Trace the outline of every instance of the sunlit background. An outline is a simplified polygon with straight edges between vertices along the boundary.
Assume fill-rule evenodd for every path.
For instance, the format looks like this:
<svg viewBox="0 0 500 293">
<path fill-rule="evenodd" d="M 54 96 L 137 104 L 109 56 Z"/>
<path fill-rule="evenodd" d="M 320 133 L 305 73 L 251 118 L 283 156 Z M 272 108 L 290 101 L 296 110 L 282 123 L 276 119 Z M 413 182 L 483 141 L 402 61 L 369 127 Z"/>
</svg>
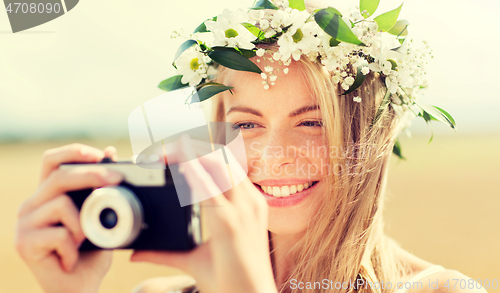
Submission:
<svg viewBox="0 0 500 293">
<path fill-rule="evenodd" d="M 185 39 L 171 39 L 172 31 L 182 29 L 188 34 L 204 20 L 220 13 L 224 7 L 231 9 L 251 7 L 253 0 L 239 1 L 219 0 L 151 1 L 83 0 L 65 16 L 23 32 L 12 34 L 6 11 L 0 13 L 0 234 L 3 240 L 0 246 L 0 292 L 40 292 L 27 268 L 16 255 L 12 246 L 16 209 L 36 188 L 41 154 L 45 149 L 74 141 L 84 142 L 102 148 L 109 144 L 117 145 L 121 156 L 131 156 L 127 125 L 128 114 L 137 106 L 163 93 L 157 86 L 160 81 L 176 74 L 171 64 L 176 49 Z M 500 192 L 494 186 L 499 176 L 500 154 L 500 97 L 497 77 L 500 67 L 496 50 L 500 45 L 498 17 L 500 2 L 492 0 L 406 0 L 399 18 L 410 20 L 410 33 L 415 37 L 427 40 L 433 49 L 434 58 L 428 66 L 430 85 L 421 98 L 428 103 L 440 106 L 452 114 L 459 126 L 456 133 L 445 126 L 434 124 L 435 140 L 427 146 L 431 131 L 423 122 L 416 121 L 411 128 L 413 139 L 402 138 L 403 151 L 408 161 L 398 161 L 394 158 L 390 176 L 386 217 L 388 233 L 400 242 L 406 249 L 427 260 L 464 273 L 476 279 L 500 279 L 500 270 L 497 266 L 500 260 Z M 120 252 L 104 282 L 102 292 L 129 292 L 140 280 L 173 272 L 161 266 L 129 264 L 127 260 L 128 252 Z M 377 13 L 388 11 L 400 5 L 402 1 L 382 0 Z"/>
</svg>

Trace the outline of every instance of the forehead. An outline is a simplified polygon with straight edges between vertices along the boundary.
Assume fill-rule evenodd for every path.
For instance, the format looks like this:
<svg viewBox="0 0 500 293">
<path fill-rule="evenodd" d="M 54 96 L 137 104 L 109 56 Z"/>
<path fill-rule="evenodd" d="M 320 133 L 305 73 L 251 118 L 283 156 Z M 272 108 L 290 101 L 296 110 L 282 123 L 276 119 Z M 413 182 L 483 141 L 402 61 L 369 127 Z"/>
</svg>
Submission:
<svg viewBox="0 0 500 293">
<path fill-rule="evenodd" d="M 265 113 L 276 114 L 283 112 L 289 113 L 291 111 L 301 107 L 316 104 L 316 100 L 304 74 L 304 65 L 297 62 L 292 62 L 288 67 L 281 65 L 276 61 L 272 63 L 261 58 L 260 62 L 253 61 L 263 69 L 267 66 L 273 67 L 273 73 L 267 73 L 270 88 L 266 90 L 263 83 L 264 79 L 259 74 L 247 72 L 228 70 L 225 81 L 226 85 L 234 87 L 232 96 L 228 91 L 223 94 L 225 113 L 232 107 L 237 106 L 244 106 L 256 108 Z M 275 85 L 271 85 L 269 79 L 272 74 L 278 76 Z M 285 68 L 288 68 L 288 74 L 283 73 Z"/>
</svg>

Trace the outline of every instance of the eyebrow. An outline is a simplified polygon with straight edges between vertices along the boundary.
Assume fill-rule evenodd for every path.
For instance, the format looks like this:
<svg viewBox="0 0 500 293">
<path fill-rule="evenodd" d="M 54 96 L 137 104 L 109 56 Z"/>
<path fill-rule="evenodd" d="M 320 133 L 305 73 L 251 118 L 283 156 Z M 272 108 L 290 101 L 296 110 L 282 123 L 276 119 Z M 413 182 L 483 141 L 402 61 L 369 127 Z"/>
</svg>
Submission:
<svg viewBox="0 0 500 293">
<path fill-rule="evenodd" d="M 234 106 L 236 107 L 231 107 L 229 111 L 225 114 L 227 115 L 232 112 L 239 112 L 248 113 L 261 117 L 263 116 L 260 112 L 254 109 L 248 107 L 238 106 Z M 289 117 L 294 117 L 309 111 L 317 110 L 319 109 L 319 105 L 312 105 L 308 106 L 305 106 L 293 111 L 289 115 Z"/>
<path fill-rule="evenodd" d="M 236 107 L 231 107 L 229 111 L 225 114 L 227 115 L 232 112 L 239 112 L 248 113 L 261 117 L 263 116 L 260 112 L 254 109 L 248 107 L 238 106 L 234 106 Z"/>
<path fill-rule="evenodd" d="M 305 113 L 305 112 L 317 110 L 319 109 L 319 105 L 312 105 L 308 106 L 302 107 L 294 111 L 289 114 L 289 117 L 294 117 L 301 114 Z"/>
</svg>

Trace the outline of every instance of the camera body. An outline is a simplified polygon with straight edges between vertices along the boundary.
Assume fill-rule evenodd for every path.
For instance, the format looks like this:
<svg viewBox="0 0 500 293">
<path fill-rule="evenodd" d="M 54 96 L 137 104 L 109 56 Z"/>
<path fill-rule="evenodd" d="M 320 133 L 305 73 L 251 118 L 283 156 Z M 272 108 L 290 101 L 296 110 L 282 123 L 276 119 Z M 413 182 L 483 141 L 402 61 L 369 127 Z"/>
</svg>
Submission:
<svg viewBox="0 0 500 293">
<path fill-rule="evenodd" d="M 177 172 L 177 166 L 170 166 L 143 168 L 129 161 L 114 162 L 105 158 L 102 162 L 93 164 L 79 163 L 61 164 L 59 168 L 64 169 L 76 168 L 85 165 L 100 165 L 124 175 L 124 179 L 118 186 L 109 186 L 95 189 L 87 189 L 67 192 L 80 212 L 80 221 L 83 231 L 87 238 L 80 247 L 80 251 L 104 249 L 164 250 L 177 251 L 191 250 L 202 242 L 202 235 L 200 203 L 185 206 L 181 206 L 176 191 L 176 186 L 190 190 L 186 181 L 173 183 L 171 172 Z"/>
</svg>

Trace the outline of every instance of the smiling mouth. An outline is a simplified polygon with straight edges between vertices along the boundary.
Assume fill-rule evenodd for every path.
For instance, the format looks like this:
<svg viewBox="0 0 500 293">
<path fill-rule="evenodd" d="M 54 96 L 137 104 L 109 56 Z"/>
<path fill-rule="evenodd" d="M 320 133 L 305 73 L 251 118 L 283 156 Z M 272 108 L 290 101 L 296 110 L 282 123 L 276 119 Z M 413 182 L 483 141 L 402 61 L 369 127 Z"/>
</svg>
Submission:
<svg viewBox="0 0 500 293">
<path fill-rule="evenodd" d="M 260 187 L 263 191 L 265 193 L 274 197 L 287 197 L 294 194 L 299 193 L 313 186 L 320 181 L 312 181 L 304 184 L 291 185 L 285 186 L 261 186 L 257 184 L 255 184 L 255 185 Z"/>
</svg>

